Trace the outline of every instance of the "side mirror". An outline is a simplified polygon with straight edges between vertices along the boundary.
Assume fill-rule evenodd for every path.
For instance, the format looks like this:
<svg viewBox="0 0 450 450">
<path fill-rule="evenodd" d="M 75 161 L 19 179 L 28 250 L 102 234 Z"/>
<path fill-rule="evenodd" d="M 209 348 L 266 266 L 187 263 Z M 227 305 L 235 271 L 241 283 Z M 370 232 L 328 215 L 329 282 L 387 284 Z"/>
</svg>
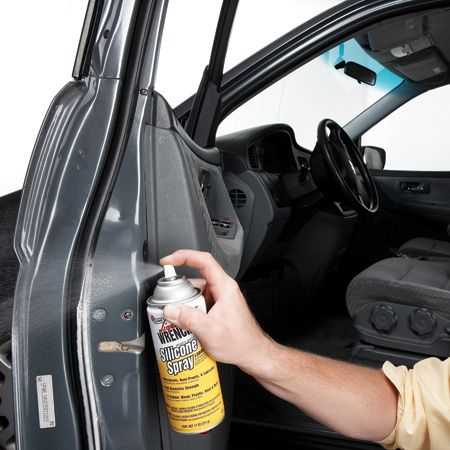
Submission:
<svg viewBox="0 0 450 450">
<path fill-rule="evenodd" d="M 386 162 L 386 153 L 384 149 L 378 147 L 370 146 L 361 147 L 361 152 L 365 163 L 368 168 L 372 170 L 380 170 L 384 169 Z"/>
<path fill-rule="evenodd" d="M 377 74 L 370 69 L 360 64 L 353 62 L 348 62 L 342 61 L 335 65 L 336 70 L 344 69 L 344 73 L 348 76 L 355 79 L 360 83 L 364 83 L 373 86 L 376 84 L 377 78 Z"/>
</svg>

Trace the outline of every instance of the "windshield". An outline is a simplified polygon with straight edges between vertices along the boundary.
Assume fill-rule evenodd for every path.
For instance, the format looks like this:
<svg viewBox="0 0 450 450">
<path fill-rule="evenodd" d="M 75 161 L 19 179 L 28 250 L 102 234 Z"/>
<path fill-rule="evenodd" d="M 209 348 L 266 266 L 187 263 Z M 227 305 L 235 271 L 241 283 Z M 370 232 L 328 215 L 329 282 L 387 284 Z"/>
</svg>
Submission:
<svg viewBox="0 0 450 450">
<path fill-rule="evenodd" d="M 379 98 L 389 92 L 400 84 L 403 80 L 403 79 L 387 69 L 363 50 L 363 49 L 354 38 L 348 41 L 343 43 L 322 55 L 322 57 L 329 70 L 331 70 L 342 61 L 355 62 L 371 70 L 376 73 L 376 82 L 373 89 L 367 89 L 366 92 L 374 94 L 375 96 Z"/>
<path fill-rule="evenodd" d="M 404 80 L 391 72 L 366 53 L 355 40 L 351 39 L 328 51 L 299 68 L 251 99 L 226 118 L 219 127 L 218 136 L 250 127 L 273 123 L 288 123 L 294 130 L 299 144 L 313 150 L 316 140 L 316 127 L 323 118 L 331 118 L 343 126 L 400 84 Z M 345 74 L 343 69 L 334 67 L 345 61 L 359 64 L 376 73 L 376 82 L 374 86 L 361 83 Z"/>
</svg>

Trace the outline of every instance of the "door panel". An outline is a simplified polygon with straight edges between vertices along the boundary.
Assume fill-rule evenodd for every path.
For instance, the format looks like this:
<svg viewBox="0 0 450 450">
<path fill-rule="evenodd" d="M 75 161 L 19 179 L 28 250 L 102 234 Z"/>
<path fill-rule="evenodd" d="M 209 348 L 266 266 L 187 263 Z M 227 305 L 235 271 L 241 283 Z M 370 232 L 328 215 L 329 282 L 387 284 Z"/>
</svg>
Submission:
<svg viewBox="0 0 450 450">
<path fill-rule="evenodd" d="M 382 207 L 387 210 L 403 215 L 428 221 L 437 226 L 450 223 L 450 172 L 425 172 L 391 171 L 380 170 L 378 171 L 372 171 L 380 196 Z"/>
<path fill-rule="evenodd" d="M 243 240 L 243 234 L 222 179 L 220 167 L 202 159 L 190 148 L 188 138 L 179 134 L 170 108 L 160 95 L 151 95 L 142 120 L 146 125 L 140 135 L 131 134 L 110 201 L 100 227 L 97 243 L 86 274 L 79 319 L 83 345 L 80 351 L 84 364 L 86 377 L 95 381 L 88 391 L 91 414 L 99 418 L 100 428 L 96 439 L 103 449 L 135 448 L 165 449 L 226 449 L 231 416 L 233 370 L 230 366 L 219 366 L 227 413 L 226 419 L 206 436 L 182 435 L 172 432 L 168 424 L 147 321 L 146 302 L 162 272 L 158 262 L 161 257 L 180 248 L 189 248 L 212 252 L 233 277 L 239 269 Z M 130 341 L 144 336 L 145 344 L 140 354 L 117 352 L 99 353 L 98 344 L 104 341 Z M 235 236 L 217 237 L 209 216 L 230 217 L 236 228 Z M 205 170 L 209 175 L 207 192 L 201 191 L 200 180 Z M 101 382 L 106 373 L 114 376 L 114 382 L 106 388 Z M 92 311 L 105 311 L 105 320 L 92 320 Z M 122 313 L 127 310 L 132 312 L 131 320 L 122 320 Z M 198 272 L 190 271 L 191 275 L 198 276 Z"/>
<path fill-rule="evenodd" d="M 152 125 L 147 127 L 144 133 L 144 141 L 148 147 L 150 158 L 147 166 L 151 168 L 153 180 L 152 195 L 149 199 L 149 228 L 154 237 L 148 241 L 155 242 L 155 257 L 159 258 L 187 244 L 192 248 L 211 251 L 229 275 L 235 277 L 239 270 L 243 244 L 243 231 L 223 180 L 217 148 L 206 151 L 197 145 L 182 131 L 169 106 L 161 96 L 155 93 L 154 98 L 155 112 L 150 120 Z M 220 228 L 213 225 L 212 219 L 222 220 L 227 217 L 231 224 L 230 231 L 224 234 Z"/>
<path fill-rule="evenodd" d="M 349 262 L 349 279 L 375 262 L 393 255 L 390 249 L 398 249 L 402 244 L 415 237 L 427 237 L 445 241 L 449 239 L 447 232 L 447 226 L 450 222 L 450 172 L 424 172 L 371 170 L 377 188 L 380 200 L 380 208 L 377 214 L 362 217 L 361 225 L 357 230 L 352 242 Z M 408 186 L 425 186 L 418 191 L 408 190 Z"/>
<path fill-rule="evenodd" d="M 98 417 L 101 425 L 97 439 L 104 449 L 135 448 L 160 449 L 159 436 L 164 449 L 226 449 L 231 417 L 233 390 L 233 370 L 229 365 L 219 367 L 227 414 L 225 420 L 207 435 L 183 435 L 173 432 L 168 425 L 164 402 L 147 322 L 146 303 L 162 270 L 158 263 L 160 258 L 180 248 L 188 248 L 212 252 L 231 276 L 235 276 L 239 269 L 243 245 L 243 233 L 223 181 L 220 167 L 197 156 L 196 152 L 208 157 L 185 135 L 179 133 L 172 111 L 162 97 L 154 92 L 145 110 L 142 122 L 147 124 L 139 136 L 132 133 L 108 207 L 100 228 L 96 246 L 85 278 L 79 323 L 83 340 L 82 356 L 87 377 L 101 381 L 106 374 L 114 374 L 114 383 L 106 389 L 101 383 L 94 382 L 89 395 L 92 414 Z M 104 341 L 128 341 L 145 336 L 145 345 L 139 355 L 116 352 L 99 354 L 98 343 Z M 220 236 L 211 222 L 211 217 L 229 217 L 236 231 L 228 236 Z M 90 319 L 94 310 L 106 311 L 106 318 L 100 322 Z M 121 317 L 124 310 L 132 311 L 132 320 L 124 321 Z M 202 191 L 200 182 L 208 174 L 207 189 Z M 189 275 L 198 276 L 198 272 L 190 271 Z"/>
</svg>

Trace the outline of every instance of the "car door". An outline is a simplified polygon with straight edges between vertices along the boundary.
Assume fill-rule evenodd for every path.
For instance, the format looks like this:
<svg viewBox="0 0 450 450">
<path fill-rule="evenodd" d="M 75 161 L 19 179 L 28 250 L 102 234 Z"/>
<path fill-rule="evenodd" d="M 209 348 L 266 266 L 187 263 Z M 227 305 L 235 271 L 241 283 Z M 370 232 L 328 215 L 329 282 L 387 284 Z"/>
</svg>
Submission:
<svg viewBox="0 0 450 450">
<path fill-rule="evenodd" d="M 159 258 L 181 247 L 211 251 L 232 277 L 238 273 L 242 251 L 243 233 L 223 182 L 217 148 L 205 149 L 194 143 L 179 125 L 168 103 L 153 88 L 160 41 L 168 1 L 111 1 L 90 0 L 73 73 L 74 80 L 63 88 L 52 102 L 39 134 L 24 186 L 16 230 L 15 245 L 20 264 L 13 311 L 13 365 L 15 400 L 16 444 L 18 448 L 39 450 L 52 448 L 93 449 L 226 448 L 231 416 L 232 368 L 220 367 L 222 387 L 228 414 L 223 423 L 206 435 L 186 436 L 172 432 L 168 425 L 146 315 L 146 302 L 161 274 Z M 232 225 L 226 231 L 213 226 L 211 219 L 227 217 Z"/>
<path fill-rule="evenodd" d="M 447 130 L 450 113 L 448 106 L 450 91 L 448 85 L 427 91 L 414 98 L 385 118 L 362 136 L 362 145 L 382 148 L 385 154 L 385 167 L 372 168 L 372 172 L 380 194 L 381 211 L 374 221 L 369 221 L 366 229 L 367 241 L 371 240 L 375 259 L 386 256 L 388 248 L 397 248 L 410 239 L 416 237 L 426 237 L 443 240 L 448 240 L 447 228 L 450 223 L 450 162 L 448 150 L 448 135 Z"/>
</svg>

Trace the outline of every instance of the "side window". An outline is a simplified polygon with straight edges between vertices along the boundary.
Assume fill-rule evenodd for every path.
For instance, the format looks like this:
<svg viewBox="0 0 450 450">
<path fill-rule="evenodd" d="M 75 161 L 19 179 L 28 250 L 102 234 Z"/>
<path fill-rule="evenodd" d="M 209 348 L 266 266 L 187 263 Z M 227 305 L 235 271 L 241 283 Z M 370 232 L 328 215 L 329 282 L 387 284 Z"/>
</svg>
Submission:
<svg viewBox="0 0 450 450">
<path fill-rule="evenodd" d="M 386 153 L 385 170 L 425 171 L 450 171 L 450 140 L 449 136 L 450 118 L 450 85 L 429 91 L 412 100 L 391 114 L 363 135 L 362 140 L 362 146 L 374 146 L 383 148 Z"/>
<path fill-rule="evenodd" d="M 211 48 L 222 3 L 222 0 L 170 0 L 166 15 L 155 87 L 174 108 L 197 91 L 205 67 L 209 61 Z M 275 9 L 273 0 L 258 0 L 256 9 L 254 0 L 241 0 L 237 9 L 226 57 L 224 71 L 228 70 L 290 30 L 318 14 L 342 2 L 344 0 L 278 0 Z"/>
<path fill-rule="evenodd" d="M 171 106 L 175 107 L 188 98 L 197 91 L 204 70 L 209 61 L 211 51 L 211 47 L 215 33 L 221 7 L 222 0 L 169 0 L 163 32 L 157 73 L 155 83 L 155 89 L 164 96 Z"/>
</svg>

